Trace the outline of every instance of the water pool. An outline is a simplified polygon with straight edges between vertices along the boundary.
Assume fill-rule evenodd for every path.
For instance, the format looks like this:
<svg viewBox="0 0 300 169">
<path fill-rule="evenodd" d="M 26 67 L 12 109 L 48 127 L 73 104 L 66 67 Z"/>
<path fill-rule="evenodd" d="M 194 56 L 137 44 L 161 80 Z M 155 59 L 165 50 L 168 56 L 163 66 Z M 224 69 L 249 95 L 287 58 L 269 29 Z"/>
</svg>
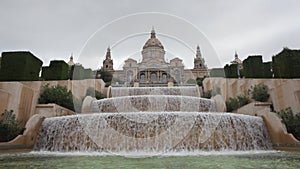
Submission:
<svg viewBox="0 0 300 169">
<path fill-rule="evenodd" d="M 278 151 L 250 152 L 225 152 L 220 153 L 216 152 L 198 153 L 172 153 L 149 157 L 141 156 L 117 156 L 109 154 L 89 153 L 72 153 L 36 152 L 24 153 L 4 154 L 0 154 L 0 168 L 16 168 L 20 169 L 25 168 L 69 168 L 145 168 L 190 168 L 213 168 L 211 169 L 222 168 L 226 169 L 235 168 L 249 168 L 247 169 L 256 168 L 254 169 L 261 168 L 269 169 L 280 168 L 300 168 L 300 153 L 284 152 Z"/>
</svg>

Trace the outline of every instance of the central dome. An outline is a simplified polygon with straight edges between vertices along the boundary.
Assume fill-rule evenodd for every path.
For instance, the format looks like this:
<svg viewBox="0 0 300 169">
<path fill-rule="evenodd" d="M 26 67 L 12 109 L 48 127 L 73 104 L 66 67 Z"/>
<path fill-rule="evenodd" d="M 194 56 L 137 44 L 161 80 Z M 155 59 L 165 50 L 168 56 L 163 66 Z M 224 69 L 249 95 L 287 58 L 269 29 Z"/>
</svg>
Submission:
<svg viewBox="0 0 300 169">
<path fill-rule="evenodd" d="M 158 47 L 162 49 L 164 49 L 163 45 L 161 43 L 156 37 L 156 35 L 154 29 L 151 31 L 151 38 L 147 40 L 147 41 L 143 47 L 143 49 L 150 47 Z"/>
</svg>

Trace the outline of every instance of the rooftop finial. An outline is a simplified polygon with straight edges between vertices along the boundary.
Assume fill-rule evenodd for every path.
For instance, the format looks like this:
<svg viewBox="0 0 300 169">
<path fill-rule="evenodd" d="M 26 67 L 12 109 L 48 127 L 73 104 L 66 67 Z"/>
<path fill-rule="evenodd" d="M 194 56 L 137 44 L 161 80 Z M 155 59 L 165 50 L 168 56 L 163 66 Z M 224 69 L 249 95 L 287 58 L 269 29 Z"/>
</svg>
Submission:
<svg viewBox="0 0 300 169">
<path fill-rule="evenodd" d="M 196 56 L 197 58 L 201 58 L 202 57 L 199 45 L 197 45 Z"/>
<path fill-rule="evenodd" d="M 235 52 L 235 56 L 234 54 L 235 58 L 238 58 L 238 55 L 236 50 Z"/>
<path fill-rule="evenodd" d="M 110 46 L 108 46 L 106 54 L 106 59 L 111 59 Z"/>
<path fill-rule="evenodd" d="M 152 26 L 151 34 L 151 38 L 156 38 L 155 33 L 154 26 Z"/>
</svg>

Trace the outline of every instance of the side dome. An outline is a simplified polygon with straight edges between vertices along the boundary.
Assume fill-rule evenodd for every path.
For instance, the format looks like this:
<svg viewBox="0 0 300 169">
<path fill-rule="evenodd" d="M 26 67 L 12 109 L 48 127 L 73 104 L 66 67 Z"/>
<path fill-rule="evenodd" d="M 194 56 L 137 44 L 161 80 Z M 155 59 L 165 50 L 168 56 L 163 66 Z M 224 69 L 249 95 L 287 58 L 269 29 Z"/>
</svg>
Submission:
<svg viewBox="0 0 300 169">
<path fill-rule="evenodd" d="M 156 35 L 154 29 L 151 31 L 151 38 L 147 40 L 147 41 L 143 47 L 143 49 L 150 47 L 158 47 L 162 49 L 164 49 L 163 45 L 161 43 L 156 37 Z"/>
</svg>

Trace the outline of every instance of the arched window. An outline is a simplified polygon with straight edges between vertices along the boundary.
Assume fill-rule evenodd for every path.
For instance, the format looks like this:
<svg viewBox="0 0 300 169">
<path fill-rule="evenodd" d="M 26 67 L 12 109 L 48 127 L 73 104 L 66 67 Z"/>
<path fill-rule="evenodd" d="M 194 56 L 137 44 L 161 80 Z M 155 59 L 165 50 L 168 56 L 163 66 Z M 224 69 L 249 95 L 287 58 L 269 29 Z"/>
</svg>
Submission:
<svg viewBox="0 0 300 169">
<path fill-rule="evenodd" d="M 157 72 L 151 72 L 150 79 L 152 82 L 156 81 L 157 78 L 156 73 Z"/>
<path fill-rule="evenodd" d="M 168 74 L 164 73 L 162 75 L 162 82 L 167 82 L 167 75 Z"/>
<path fill-rule="evenodd" d="M 143 72 L 140 76 L 140 80 L 141 82 L 145 82 L 146 78 L 145 79 L 145 74 Z"/>
<path fill-rule="evenodd" d="M 127 81 L 129 82 L 133 80 L 133 73 L 130 69 L 128 72 L 127 70 Z"/>
</svg>

